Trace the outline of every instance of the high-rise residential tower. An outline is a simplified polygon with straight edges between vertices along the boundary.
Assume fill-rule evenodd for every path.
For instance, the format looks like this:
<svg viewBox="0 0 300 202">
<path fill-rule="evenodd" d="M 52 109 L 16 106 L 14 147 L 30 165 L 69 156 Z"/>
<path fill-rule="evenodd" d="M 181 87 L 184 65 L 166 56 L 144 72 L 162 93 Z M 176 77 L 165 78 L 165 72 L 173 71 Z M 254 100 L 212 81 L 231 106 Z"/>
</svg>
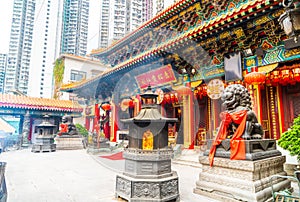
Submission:
<svg viewBox="0 0 300 202">
<path fill-rule="evenodd" d="M 153 4 L 153 0 L 145 0 L 141 2 L 143 3 L 142 10 L 142 21 L 144 22 L 150 20 L 153 16 L 153 10 L 154 12 L 153 7 L 154 9 Z"/>
<path fill-rule="evenodd" d="M 144 22 L 152 18 L 152 10 L 153 6 L 152 4 L 152 0 L 100 0 L 101 2 L 100 14 L 99 37 L 99 48 L 106 48 L 112 43 L 124 37 L 125 35 L 134 30 Z"/>
<path fill-rule="evenodd" d="M 109 38 L 108 33 L 109 35 L 109 26 L 110 4 L 110 0 L 100 0 L 100 13 L 99 32 L 99 40 L 98 44 L 99 48 L 104 48 L 108 46 Z M 125 23 L 124 26 L 121 26 L 122 23 L 116 23 L 116 26 L 121 30 L 125 29 Z M 122 12 L 121 10 L 120 13 L 125 13 L 125 8 Z"/>
<path fill-rule="evenodd" d="M 179 0 L 156 0 L 156 12 L 155 12 L 156 14 L 161 11 L 167 8 L 171 5 L 178 1 Z"/>
<path fill-rule="evenodd" d="M 9 49 L 7 60 L 7 65 L 4 84 L 4 92 L 6 93 L 12 90 L 18 90 L 23 93 L 27 94 L 28 89 L 29 73 L 31 52 L 33 37 L 32 39 L 34 23 L 35 5 L 35 0 L 14 0 L 12 21 L 10 38 Z"/>
<path fill-rule="evenodd" d="M 62 25 L 62 36 L 60 53 L 63 54 L 67 53 L 76 55 L 81 56 L 85 56 L 87 49 L 88 28 L 89 10 L 89 0 L 64 0 L 63 6 Z"/>
<path fill-rule="evenodd" d="M 0 93 L 3 93 L 4 88 L 4 84 L 5 74 L 7 62 L 7 55 L 5 54 L 1 54 L 0 52 Z"/>
<path fill-rule="evenodd" d="M 35 97 L 51 98 L 53 93 L 53 64 L 55 59 L 59 57 L 60 44 L 61 28 L 62 1 L 63 0 L 36 0 L 36 5 L 35 20 L 32 38 L 32 46 L 30 64 L 29 85 L 27 95 Z"/>
<path fill-rule="evenodd" d="M 8 93 L 16 90 L 27 95 L 37 97 L 51 97 L 52 93 L 52 73 L 54 59 L 59 56 L 60 40 L 61 12 L 62 14 L 62 0 L 14 0 L 12 21 L 9 48 L 5 78 L 4 83 L 4 92 Z"/>
</svg>

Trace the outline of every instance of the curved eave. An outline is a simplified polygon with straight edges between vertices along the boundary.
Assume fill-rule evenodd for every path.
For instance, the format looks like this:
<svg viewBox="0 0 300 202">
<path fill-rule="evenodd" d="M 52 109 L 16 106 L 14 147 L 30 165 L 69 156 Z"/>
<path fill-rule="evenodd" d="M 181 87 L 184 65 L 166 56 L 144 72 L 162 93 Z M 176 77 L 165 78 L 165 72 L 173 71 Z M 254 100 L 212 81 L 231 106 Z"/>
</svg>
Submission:
<svg viewBox="0 0 300 202">
<path fill-rule="evenodd" d="M 0 103 L 1 107 L 13 109 L 24 109 L 35 110 L 52 111 L 70 112 L 83 112 L 83 108 L 70 108 L 54 107 L 44 106 L 26 105 L 21 105 L 6 103 Z"/>
<path fill-rule="evenodd" d="M 102 55 L 107 54 L 115 49 L 119 48 L 119 46 L 123 45 L 124 41 L 126 44 L 126 40 L 131 40 L 129 39 L 134 38 L 141 33 L 147 30 L 147 28 L 154 26 L 156 26 L 163 22 L 165 19 L 169 19 L 172 15 L 182 10 L 186 7 L 196 2 L 198 0 L 180 0 L 159 13 L 151 19 L 145 22 L 139 27 L 135 30 L 130 33 L 123 38 L 119 40 L 107 48 L 103 49 L 105 50 L 97 51 L 98 50 L 93 51 L 90 55 Z"/>
<path fill-rule="evenodd" d="M 113 68 L 87 81 L 76 86 L 68 87 L 62 87 L 61 91 L 71 92 L 71 91 L 79 89 L 84 86 L 99 80 L 110 75 L 118 72 L 132 65 L 138 64 L 146 59 L 157 56 L 161 52 L 166 51 L 173 47 L 175 47 L 186 42 L 190 39 L 198 35 L 205 35 L 210 34 L 214 32 L 218 32 L 222 28 L 226 26 L 230 26 L 238 21 L 239 22 L 248 15 L 245 13 L 252 13 L 254 8 L 259 11 L 267 9 L 279 4 L 280 2 L 279 0 L 275 0 L 271 2 L 270 0 L 256 0 L 247 3 L 231 11 L 217 17 L 208 22 L 203 23 L 203 24 L 196 27 L 180 34 L 177 38 L 172 38 L 162 43 L 158 46 L 144 52 L 138 55 L 131 59 L 125 61 L 119 64 Z"/>
</svg>

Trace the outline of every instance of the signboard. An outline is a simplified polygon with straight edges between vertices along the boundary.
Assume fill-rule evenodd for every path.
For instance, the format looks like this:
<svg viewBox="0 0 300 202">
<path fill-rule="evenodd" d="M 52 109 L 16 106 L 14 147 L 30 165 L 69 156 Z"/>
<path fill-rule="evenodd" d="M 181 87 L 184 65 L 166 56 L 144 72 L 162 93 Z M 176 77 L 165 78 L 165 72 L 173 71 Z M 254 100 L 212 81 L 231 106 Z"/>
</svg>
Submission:
<svg viewBox="0 0 300 202">
<path fill-rule="evenodd" d="M 224 90 L 224 82 L 223 84 L 222 80 L 218 79 L 214 79 L 210 81 L 207 86 L 207 92 L 208 96 L 212 99 L 219 99 L 221 96 Z"/>
<path fill-rule="evenodd" d="M 224 62 L 225 76 L 225 80 L 228 81 L 233 81 L 242 80 L 242 76 L 241 59 L 241 53 L 239 52 L 235 53 L 231 53 L 226 57 L 224 57 Z"/>
<path fill-rule="evenodd" d="M 157 86 L 161 86 L 172 82 L 176 82 L 176 78 L 172 69 L 172 67 L 169 63 L 168 65 L 162 67 L 155 70 L 149 71 L 145 73 L 139 75 L 135 77 L 136 80 L 139 87 L 139 88 L 143 89 L 148 87 L 148 85 L 151 85 L 152 87 Z"/>
</svg>

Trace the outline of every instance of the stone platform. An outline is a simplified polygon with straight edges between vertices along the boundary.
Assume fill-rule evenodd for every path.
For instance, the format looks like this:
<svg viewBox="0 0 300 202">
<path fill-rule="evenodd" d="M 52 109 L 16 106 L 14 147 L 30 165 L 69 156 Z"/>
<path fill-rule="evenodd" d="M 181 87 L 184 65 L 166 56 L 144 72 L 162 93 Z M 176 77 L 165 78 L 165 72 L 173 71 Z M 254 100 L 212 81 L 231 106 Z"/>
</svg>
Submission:
<svg viewBox="0 0 300 202">
<path fill-rule="evenodd" d="M 116 178 L 116 198 L 119 197 L 123 198 L 131 202 L 146 202 L 175 201 L 179 201 L 178 177 L 176 172 L 173 172 L 168 175 L 162 175 L 161 178 L 153 179 L 148 179 L 138 178 L 140 179 L 130 177 L 123 174 L 118 174 Z"/>
<path fill-rule="evenodd" d="M 233 160 L 215 157 L 213 167 L 209 167 L 209 161 L 207 157 L 203 156 L 199 158 L 202 167 L 202 171 L 199 175 L 199 179 L 196 183 L 196 187 L 193 192 L 199 194 L 223 201 L 243 201 L 260 202 L 271 201 L 272 192 L 270 179 L 272 175 L 286 175 L 283 169 L 283 165 L 285 161 L 285 156 L 277 156 L 255 161 L 239 160 Z M 272 183 L 275 184 L 274 189 L 276 191 L 291 187 L 291 182 L 286 179 L 277 179 Z"/>
<path fill-rule="evenodd" d="M 177 173 L 175 171 L 171 171 L 171 157 L 173 154 L 173 150 L 169 149 L 150 150 L 132 149 L 127 149 L 123 152 L 123 156 L 125 159 L 125 170 L 123 174 L 118 174 L 116 178 L 116 197 L 120 197 L 125 199 L 131 202 L 158 202 L 165 201 L 163 202 L 179 201 L 179 186 Z"/>
<path fill-rule="evenodd" d="M 94 142 L 93 142 L 90 144 L 88 144 L 87 149 L 87 153 L 93 154 L 97 154 L 105 151 L 111 151 L 110 144 L 109 145 L 109 140 L 107 139 L 104 140 L 99 142 L 100 143 Z"/>
<path fill-rule="evenodd" d="M 64 135 L 62 136 L 58 136 L 55 138 L 56 148 L 58 150 L 69 150 L 84 149 L 82 140 L 83 140 L 81 136 L 76 135 L 72 136 L 71 135 L 67 136 L 68 135 Z"/>
<path fill-rule="evenodd" d="M 56 151 L 56 144 L 54 144 L 54 140 L 53 136 L 48 136 L 50 137 L 37 137 L 36 140 L 35 144 L 33 144 L 32 149 L 31 151 L 34 152 L 52 152 Z"/>
<path fill-rule="evenodd" d="M 104 152 L 111 152 L 112 150 L 110 147 L 110 145 L 107 146 L 107 144 L 102 145 L 102 143 L 99 147 L 98 149 L 98 147 L 90 146 L 87 147 L 87 153 L 91 154 L 95 155 L 93 154 L 98 154 Z"/>
<path fill-rule="evenodd" d="M 199 179 L 196 183 L 195 193 L 219 200 L 229 202 L 245 201 L 260 202 L 272 201 L 271 176 L 276 175 L 286 175 L 286 173 L 283 166 L 286 160 L 276 148 L 276 140 L 245 140 L 246 150 L 246 160 L 230 160 L 230 145 L 229 140 L 224 140 L 217 148 L 213 166 L 210 168 L 208 155 L 209 150 L 205 151 L 204 156 L 199 156 L 199 161 L 202 166 L 202 171 L 199 175 Z M 291 183 L 288 179 L 279 178 L 273 181 L 274 192 L 291 187 Z M 211 140 L 208 147 L 209 149 L 213 141 Z"/>
</svg>

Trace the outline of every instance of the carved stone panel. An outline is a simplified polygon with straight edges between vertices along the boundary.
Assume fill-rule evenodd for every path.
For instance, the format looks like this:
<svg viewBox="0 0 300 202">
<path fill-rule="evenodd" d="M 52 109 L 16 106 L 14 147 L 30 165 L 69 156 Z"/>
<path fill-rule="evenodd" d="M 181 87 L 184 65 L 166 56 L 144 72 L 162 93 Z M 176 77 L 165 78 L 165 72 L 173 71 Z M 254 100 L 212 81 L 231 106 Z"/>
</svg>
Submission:
<svg viewBox="0 0 300 202">
<path fill-rule="evenodd" d="M 140 182 L 134 182 L 133 187 L 133 197 L 136 198 L 158 198 L 156 199 L 160 198 L 160 196 L 159 183 Z"/>
<path fill-rule="evenodd" d="M 166 197 L 176 195 L 179 193 L 178 190 L 178 179 L 174 179 L 174 180 L 163 182 L 161 186 L 161 195 L 162 197 Z"/>
<path fill-rule="evenodd" d="M 117 192 L 125 194 L 125 195 L 130 197 L 131 195 L 131 183 L 130 181 L 125 179 L 118 176 L 117 175 L 116 184 L 116 190 Z"/>
</svg>

